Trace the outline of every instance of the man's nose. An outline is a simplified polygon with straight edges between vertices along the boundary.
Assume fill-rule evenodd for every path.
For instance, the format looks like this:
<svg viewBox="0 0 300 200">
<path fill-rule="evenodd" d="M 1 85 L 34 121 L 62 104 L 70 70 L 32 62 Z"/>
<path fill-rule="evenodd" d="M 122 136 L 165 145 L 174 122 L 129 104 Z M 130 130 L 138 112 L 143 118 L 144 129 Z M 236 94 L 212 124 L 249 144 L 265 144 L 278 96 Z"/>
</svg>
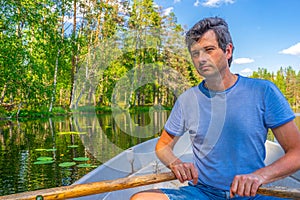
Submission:
<svg viewBox="0 0 300 200">
<path fill-rule="evenodd" d="M 202 64 L 206 63 L 208 58 L 208 54 L 202 51 L 202 52 L 199 53 L 199 55 L 197 59 L 198 63 Z"/>
</svg>

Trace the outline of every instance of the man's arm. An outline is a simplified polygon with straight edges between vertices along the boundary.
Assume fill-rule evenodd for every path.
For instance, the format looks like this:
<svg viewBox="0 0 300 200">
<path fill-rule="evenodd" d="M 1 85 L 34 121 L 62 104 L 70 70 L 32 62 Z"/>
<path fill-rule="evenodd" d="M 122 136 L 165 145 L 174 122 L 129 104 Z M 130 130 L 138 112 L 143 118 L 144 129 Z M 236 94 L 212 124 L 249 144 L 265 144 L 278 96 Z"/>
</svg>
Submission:
<svg viewBox="0 0 300 200">
<path fill-rule="evenodd" d="M 196 184 L 198 180 L 198 173 L 196 169 L 193 164 L 194 163 L 185 163 L 175 156 L 173 152 L 173 148 L 179 138 L 172 135 L 163 130 L 162 134 L 156 145 L 156 154 L 161 161 L 163 163 L 169 168 L 170 168 L 180 182 L 183 182 L 187 180 L 193 180 L 193 183 Z"/>
<path fill-rule="evenodd" d="M 264 169 L 258 170 L 257 173 L 261 175 L 266 180 L 263 184 L 272 182 L 288 176 L 294 173 L 300 169 L 300 134 L 298 129 L 294 121 L 291 121 L 283 125 L 273 129 L 272 130 L 277 140 L 285 152 L 285 155 L 269 166 Z"/>
<path fill-rule="evenodd" d="M 281 179 L 290 175 L 294 173 L 300 169 L 300 133 L 294 121 L 291 121 L 287 123 L 273 129 L 272 130 L 277 140 L 284 150 L 285 151 L 285 155 L 270 165 L 260 169 L 251 174 L 241 175 L 237 175 L 233 180 L 230 192 L 232 197 L 236 194 L 243 196 L 254 196 L 261 184 L 265 184 Z"/>
</svg>

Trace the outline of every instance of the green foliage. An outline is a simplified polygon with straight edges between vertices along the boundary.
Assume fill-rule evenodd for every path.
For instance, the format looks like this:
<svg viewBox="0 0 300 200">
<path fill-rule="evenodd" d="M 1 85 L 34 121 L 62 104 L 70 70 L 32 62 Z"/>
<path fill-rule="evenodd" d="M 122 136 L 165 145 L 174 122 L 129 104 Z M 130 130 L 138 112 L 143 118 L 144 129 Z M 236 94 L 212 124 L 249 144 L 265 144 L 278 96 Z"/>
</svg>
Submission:
<svg viewBox="0 0 300 200">
<path fill-rule="evenodd" d="M 81 132 L 70 131 L 66 132 L 59 132 L 56 134 L 61 135 L 77 135 L 88 134 L 85 132 Z"/>
<path fill-rule="evenodd" d="M 75 161 L 87 161 L 90 159 L 86 157 L 77 157 L 72 159 Z"/>
<path fill-rule="evenodd" d="M 51 164 L 55 162 L 52 160 L 40 160 L 42 161 L 37 161 L 32 164 L 38 165 L 47 164 Z"/>
<path fill-rule="evenodd" d="M 8 117 L 8 115 L 6 109 L 1 106 L 0 107 L 0 119 L 3 119 Z"/>
<path fill-rule="evenodd" d="M 290 67 L 284 68 L 281 67 L 277 72 L 276 75 L 273 73 L 268 72 L 268 70 L 264 68 L 259 68 L 257 72 L 253 72 L 252 76 L 251 77 L 255 78 L 259 78 L 269 80 L 276 84 L 278 88 L 279 88 L 293 108 L 296 109 L 300 107 L 300 70 L 297 74 L 296 72 L 293 68 L 289 66 Z"/>
<path fill-rule="evenodd" d="M 53 114 L 56 115 L 66 115 L 68 113 L 64 108 L 60 107 L 54 107 L 52 111 Z"/>
<path fill-rule="evenodd" d="M 78 164 L 77 167 L 82 168 L 94 168 L 98 167 L 95 165 L 85 163 L 83 164 Z"/>
<path fill-rule="evenodd" d="M 267 140 L 272 141 L 276 140 L 275 139 L 275 137 L 272 131 L 269 129 L 268 132 L 267 136 Z"/>
<path fill-rule="evenodd" d="M 144 0 L 122 1 L 115 5 L 115 0 L 81 2 L 79 7 L 74 0 L 58 1 L 47 0 L 37 1 L 30 0 L 22 1 L 10 1 L 0 0 L 1 9 L 0 16 L 0 118 L 13 117 L 47 117 L 55 115 L 66 115 L 70 112 L 111 112 L 110 106 L 116 104 L 127 109 L 131 107 L 161 105 L 170 107 L 174 104 L 176 97 L 188 87 L 198 84 L 201 79 L 194 68 L 184 42 L 184 28 L 179 25 L 174 12 L 167 16 L 156 6 L 153 0 Z M 279 87 L 293 107 L 300 107 L 300 75 L 290 67 L 280 69 L 277 73 L 271 73 L 261 67 L 251 76 L 272 81 Z M 123 98 L 121 102 L 115 102 L 119 95 Z M 115 91 L 118 89 L 123 89 L 121 94 Z M 83 13 L 79 21 L 78 13 Z M 124 88 L 120 87 L 120 82 L 124 83 Z M 179 76 L 183 77 L 187 80 L 180 80 Z"/>
<path fill-rule="evenodd" d="M 51 157 L 38 157 L 37 160 L 40 161 L 49 161 L 54 159 Z"/>
<path fill-rule="evenodd" d="M 76 145 L 69 145 L 68 148 L 78 148 L 80 146 Z"/>
<path fill-rule="evenodd" d="M 64 163 L 60 163 L 59 166 L 60 167 L 66 168 L 67 167 L 75 166 L 77 164 L 74 162 L 62 162 Z"/>
</svg>

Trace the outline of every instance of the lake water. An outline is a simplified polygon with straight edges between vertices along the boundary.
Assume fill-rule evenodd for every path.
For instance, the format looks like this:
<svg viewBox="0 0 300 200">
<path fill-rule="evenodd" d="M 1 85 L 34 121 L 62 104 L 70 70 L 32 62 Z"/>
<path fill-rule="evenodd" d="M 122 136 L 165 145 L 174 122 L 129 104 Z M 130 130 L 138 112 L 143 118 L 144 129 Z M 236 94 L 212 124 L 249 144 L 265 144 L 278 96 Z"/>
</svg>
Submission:
<svg viewBox="0 0 300 200">
<path fill-rule="evenodd" d="M 123 113 L 94 115 L 96 114 L 75 115 L 71 117 L 65 117 L 22 121 L 0 121 L 0 143 L 1 147 L 0 156 L 0 196 L 27 191 L 69 185 L 95 168 L 126 149 L 137 144 L 158 136 L 158 134 L 167 118 L 169 111 L 161 111 L 157 112 L 146 112 L 135 114 Z M 52 159 L 46 164 L 34 164 L 41 159 L 46 159 Z M 60 166 L 60 163 L 73 162 L 73 166 L 65 167 Z M 89 158 L 89 161 L 73 161 L 79 157 Z"/>
<path fill-rule="evenodd" d="M 0 121 L 0 143 L 1 147 L 0 156 L 0 196 L 27 191 L 69 185 L 73 183 L 80 178 L 95 168 L 126 149 L 152 138 L 157 137 L 167 118 L 169 111 L 163 111 L 144 112 L 135 114 L 123 113 L 94 115 L 96 114 L 86 114 L 76 115 L 69 117 L 60 117 L 44 119 L 21 121 Z M 48 157 L 53 160 L 47 164 L 33 164 L 41 158 Z M 65 167 L 59 165 L 66 162 L 74 162 L 73 166 Z M 84 161 L 73 161 L 80 156 L 90 160 Z M 300 115 L 297 113 L 296 122 L 298 127 L 300 127 Z"/>
</svg>

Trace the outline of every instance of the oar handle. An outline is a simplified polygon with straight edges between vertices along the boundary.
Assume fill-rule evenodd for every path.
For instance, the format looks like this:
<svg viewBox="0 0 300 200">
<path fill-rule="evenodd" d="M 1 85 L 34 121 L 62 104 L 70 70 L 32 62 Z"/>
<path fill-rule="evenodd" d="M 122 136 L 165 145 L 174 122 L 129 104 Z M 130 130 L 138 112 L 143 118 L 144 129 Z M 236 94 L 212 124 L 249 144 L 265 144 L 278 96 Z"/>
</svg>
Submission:
<svg viewBox="0 0 300 200">
<path fill-rule="evenodd" d="M 174 180 L 176 179 L 175 175 L 171 172 L 166 173 L 142 175 L 111 180 L 82 184 L 73 185 L 54 188 L 40 190 L 9 195 L 0 197 L 0 200 L 10 200 L 8 199 L 14 200 L 18 199 L 27 200 L 35 200 L 39 196 L 43 197 L 44 200 L 51 199 L 63 199 L 72 198 L 90 195 L 119 190 L 141 186 L 157 183 Z M 267 188 L 258 188 L 258 194 L 296 199 L 300 199 L 300 189 L 289 189 Z"/>
<path fill-rule="evenodd" d="M 14 200 L 18 199 L 27 200 L 35 200 L 37 196 L 42 196 L 44 200 L 51 199 L 63 199 L 72 198 L 90 195 L 108 192 L 130 188 L 152 184 L 162 182 L 168 181 L 176 179 L 176 178 L 172 172 L 168 172 L 170 173 L 153 174 L 136 176 L 104 181 L 82 184 L 73 185 L 47 189 L 33 191 L 21 193 L 14 194 L 5 196 L 0 196 L 0 200 Z"/>
</svg>

